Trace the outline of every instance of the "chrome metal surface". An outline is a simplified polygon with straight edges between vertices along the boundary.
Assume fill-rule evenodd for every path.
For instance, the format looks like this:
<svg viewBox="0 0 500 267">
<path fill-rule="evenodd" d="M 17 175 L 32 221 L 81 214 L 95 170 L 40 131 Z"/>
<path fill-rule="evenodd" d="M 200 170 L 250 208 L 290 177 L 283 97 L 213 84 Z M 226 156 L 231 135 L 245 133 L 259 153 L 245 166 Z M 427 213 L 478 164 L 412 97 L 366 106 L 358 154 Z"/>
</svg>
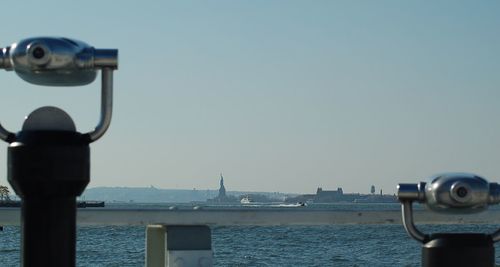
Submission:
<svg viewBox="0 0 500 267">
<path fill-rule="evenodd" d="M 92 142 L 98 139 L 108 130 L 111 120 L 112 114 L 113 80 L 113 70 L 117 69 L 118 65 L 118 49 L 96 49 L 83 42 L 66 38 L 42 37 L 25 39 L 8 47 L 1 49 L 0 58 L 0 68 L 7 70 L 13 70 L 23 79 L 28 82 L 39 85 L 68 86 L 86 85 L 94 81 L 97 74 L 97 70 L 101 69 L 102 82 L 101 95 L 101 108 L 100 119 L 97 126 L 93 131 L 88 133 L 89 138 Z M 0 125 L 0 139 L 7 140 L 12 134 Z"/>
<path fill-rule="evenodd" d="M 97 73 L 97 69 L 104 68 L 117 68 L 118 52 L 116 49 L 96 49 L 83 42 L 66 38 L 43 37 L 25 39 L 6 48 L 4 48 L 1 56 L 0 67 L 9 70 L 13 70 L 23 79 L 28 82 L 39 85 L 60 86 L 76 86 L 89 84 L 95 80 Z"/>
<path fill-rule="evenodd" d="M 85 43 L 76 40 L 72 40 L 65 38 L 39 37 L 25 39 L 10 46 L 10 51 L 9 58 L 11 62 L 13 70 L 24 80 L 31 83 L 39 85 L 64 86 L 72 86 L 89 84 L 95 80 L 96 72 L 92 67 L 93 53 L 93 48 Z"/>
<path fill-rule="evenodd" d="M 9 136 L 13 135 L 13 133 L 12 133 L 7 130 L 0 124 L 0 139 L 6 141 L 7 141 Z"/>
<path fill-rule="evenodd" d="M 496 183 L 488 183 L 488 181 L 476 175 L 467 173 L 449 173 L 434 176 L 429 183 L 422 182 L 418 184 L 398 184 L 398 198 L 402 206 L 402 222 L 408 234 L 413 238 L 421 242 L 427 239 L 427 236 L 418 230 L 415 226 L 413 220 L 413 213 L 412 202 L 417 201 L 425 204 L 425 206 L 431 210 L 439 213 L 464 214 L 476 213 L 487 209 L 488 205 L 491 205 L 500 203 L 500 185 Z M 494 242 L 500 241 L 500 229 L 491 235 Z"/>
<path fill-rule="evenodd" d="M 425 202 L 427 207 L 434 211 L 452 213 L 473 213 L 482 211 L 486 209 L 490 201 L 490 184 L 484 179 L 473 174 L 463 173 L 449 173 L 447 174 L 438 175 L 431 180 L 431 182 L 426 184 L 425 191 Z"/>
<path fill-rule="evenodd" d="M 95 49 L 94 52 L 94 60 L 93 64 L 94 68 L 106 68 L 117 69 L 118 65 L 118 50 L 114 49 Z"/>
<path fill-rule="evenodd" d="M 100 120 L 94 131 L 88 133 L 89 137 L 92 142 L 102 137 L 109 127 L 111 120 L 112 116 L 113 96 L 113 69 L 109 68 L 103 68 L 101 71 L 101 76 L 102 81 L 101 90 L 101 107 Z"/>
<path fill-rule="evenodd" d="M 402 219 L 404 227 L 408 234 L 417 241 L 424 242 L 426 235 L 419 231 L 415 226 L 413 220 L 413 213 L 412 202 L 410 201 L 402 201 Z"/>
<path fill-rule="evenodd" d="M 10 70 L 11 68 L 11 66 L 9 58 L 9 50 L 11 50 L 7 47 L 8 48 L 1 48 L 0 51 L 0 68 L 7 69 L 5 70 Z"/>
<path fill-rule="evenodd" d="M 398 184 L 397 189 L 397 196 L 400 201 L 417 201 L 421 202 L 425 201 L 424 189 L 426 183 L 422 182 L 418 184 Z"/>
</svg>

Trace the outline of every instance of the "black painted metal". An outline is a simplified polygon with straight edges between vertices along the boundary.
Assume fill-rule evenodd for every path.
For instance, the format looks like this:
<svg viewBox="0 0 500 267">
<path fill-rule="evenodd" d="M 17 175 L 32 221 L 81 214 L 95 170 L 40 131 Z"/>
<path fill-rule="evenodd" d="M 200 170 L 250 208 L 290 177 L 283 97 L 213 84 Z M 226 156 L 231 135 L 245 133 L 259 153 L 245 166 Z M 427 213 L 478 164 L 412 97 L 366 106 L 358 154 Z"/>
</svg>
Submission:
<svg viewBox="0 0 500 267">
<path fill-rule="evenodd" d="M 472 266 L 477 267 L 494 267 L 495 253 L 493 242 L 490 236 L 485 234 L 467 233 L 453 233 L 449 234 L 434 234 L 430 236 L 429 241 L 425 242 L 422 247 L 422 267 L 441 267 L 445 266 L 464 267 L 468 267 Z"/>
<path fill-rule="evenodd" d="M 21 253 L 22 267 L 38 266 L 70 267 L 75 266 L 76 244 L 76 197 L 82 193 L 90 180 L 90 151 L 88 138 L 80 133 L 61 131 L 24 131 L 18 133 L 8 149 L 8 179 L 14 190 L 22 198 L 21 217 L 22 240 Z"/>
</svg>

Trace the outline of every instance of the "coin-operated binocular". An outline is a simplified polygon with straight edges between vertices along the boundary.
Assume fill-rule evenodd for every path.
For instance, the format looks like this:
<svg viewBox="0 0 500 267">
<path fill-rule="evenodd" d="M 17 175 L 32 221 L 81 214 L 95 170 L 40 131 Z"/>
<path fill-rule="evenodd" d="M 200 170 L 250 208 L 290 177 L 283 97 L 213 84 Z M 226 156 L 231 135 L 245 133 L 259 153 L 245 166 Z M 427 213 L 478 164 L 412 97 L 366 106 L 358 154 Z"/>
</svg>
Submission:
<svg viewBox="0 0 500 267">
<path fill-rule="evenodd" d="M 492 234 L 476 233 L 448 233 L 424 234 L 414 226 L 412 203 L 417 202 L 424 204 L 430 210 L 438 213 L 459 214 L 469 214 L 484 211 L 491 205 L 500 203 L 500 185 L 496 183 L 489 183 L 485 179 L 473 174 L 463 173 L 450 173 L 434 176 L 429 183 L 423 182 L 416 184 L 398 184 L 398 198 L 402 205 L 402 218 L 405 229 L 410 236 L 423 244 L 422 249 L 422 266 L 428 267 L 447 266 L 472 266 L 481 267 L 485 266 L 494 267 L 495 253 L 493 243 L 500 240 L 500 230 Z"/>
<path fill-rule="evenodd" d="M 20 131 L 14 134 L 0 125 L 0 138 L 8 143 L 8 180 L 14 190 L 22 199 L 21 216 L 21 241 L 22 266 L 75 266 L 76 245 L 76 197 L 82 193 L 90 180 L 90 151 L 89 144 L 103 136 L 110 124 L 112 111 L 113 72 L 118 67 L 118 49 L 97 49 L 80 41 L 64 38 L 41 37 L 25 39 L 0 50 L 0 68 L 10 71 L 14 71 L 24 80 L 32 84 L 48 86 L 78 86 L 93 83 L 100 69 L 102 78 L 101 95 L 101 110 L 100 119 L 95 129 L 86 133 L 77 132 L 74 122 L 67 113 L 57 107 L 40 107 L 27 116 Z"/>
</svg>

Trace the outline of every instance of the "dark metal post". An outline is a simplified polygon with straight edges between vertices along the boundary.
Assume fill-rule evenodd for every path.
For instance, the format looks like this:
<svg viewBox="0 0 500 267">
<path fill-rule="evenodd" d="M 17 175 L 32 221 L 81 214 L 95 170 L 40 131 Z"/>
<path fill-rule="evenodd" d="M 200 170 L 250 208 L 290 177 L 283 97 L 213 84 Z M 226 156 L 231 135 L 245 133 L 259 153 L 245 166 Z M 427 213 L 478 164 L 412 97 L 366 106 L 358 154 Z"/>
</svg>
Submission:
<svg viewBox="0 0 500 267">
<path fill-rule="evenodd" d="M 456 233 L 451 234 L 434 234 L 430 236 L 430 240 L 426 242 L 422 245 L 422 267 L 440 267 L 445 266 L 464 267 L 468 267 L 472 266 L 477 267 L 495 267 L 495 251 L 491 236 L 486 234 L 478 234 L 472 233 L 468 234 Z"/>
<path fill-rule="evenodd" d="M 83 135 L 75 132 L 53 131 L 22 131 L 17 136 L 15 141 L 8 147 L 8 179 L 16 192 L 22 198 L 21 219 L 21 233 L 22 237 L 21 248 L 22 266 L 75 266 L 76 246 L 76 197 L 82 193 L 90 179 L 90 152 L 88 143 Z"/>
</svg>

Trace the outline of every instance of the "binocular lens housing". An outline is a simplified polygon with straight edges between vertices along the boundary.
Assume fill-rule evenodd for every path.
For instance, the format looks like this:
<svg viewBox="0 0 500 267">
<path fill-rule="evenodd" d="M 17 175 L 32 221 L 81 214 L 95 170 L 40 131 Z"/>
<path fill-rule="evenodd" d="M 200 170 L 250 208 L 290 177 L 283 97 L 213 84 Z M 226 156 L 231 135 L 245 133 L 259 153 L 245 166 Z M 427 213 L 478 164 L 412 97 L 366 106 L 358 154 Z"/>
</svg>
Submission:
<svg viewBox="0 0 500 267">
<path fill-rule="evenodd" d="M 463 173 L 448 173 L 435 176 L 427 183 L 422 182 L 418 184 L 402 184 L 398 185 L 398 197 L 400 201 L 416 201 L 424 204 L 429 209 L 437 212 L 452 213 L 473 213 L 482 211 L 487 209 L 488 205 L 500 203 L 500 186 L 496 183 L 488 183 L 485 179 L 473 174 Z"/>
<path fill-rule="evenodd" d="M 451 199 L 452 199 L 459 203 L 467 203 L 472 200 L 473 194 L 473 190 L 469 184 L 462 182 L 458 181 L 451 185 L 450 191 L 450 195 Z"/>
<path fill-rule="evenodd" d="M 6 48 L 2 49 L 2 53 L 0 53 L 0 68 L 4 68 L 7 70 L 13 70 L 23 79 L 28 82 L 39 85 L 56 86 L 74 86 L 85 85 L 93 82 L 97 75 L 97 69 L 106 68 L 116 69 L 118 64 L 118 51 L 115 49 L 96 49 L 83 42 L 66 38 L 42 37 L 34 38 L 25 39 Z"/>
<path fill-rule="evenodd" d="M 467 196 L 468 192 L 468 190 L 467 189 L 463 187 L 459 187 L 456 191 L 453 192 L 458 196 L 459 199 L 465 198 Z"/>
<path fill-rule="evenodd" d="M 43 58 L 45 55 L 45 50 L 42 48 L 38 46 L 37 47 L 33 49 L 31 53 L 33 57 L 34 58 L 38 60 Z"/>
<path fill-rule="evenodd" d="M 484 179 L 476 175 L 460 173 L 456 173 L 452 174 L 445 174 L 439 175 L 432 179 L 432 182 L 426 185 L 425 190 L 426 205 L 432 210 L 440 212 L 449 212 L 470 213 L 482 211 L 487 208 L 490 194 L 489 186 L 490 184 Z"/>
</svg>

